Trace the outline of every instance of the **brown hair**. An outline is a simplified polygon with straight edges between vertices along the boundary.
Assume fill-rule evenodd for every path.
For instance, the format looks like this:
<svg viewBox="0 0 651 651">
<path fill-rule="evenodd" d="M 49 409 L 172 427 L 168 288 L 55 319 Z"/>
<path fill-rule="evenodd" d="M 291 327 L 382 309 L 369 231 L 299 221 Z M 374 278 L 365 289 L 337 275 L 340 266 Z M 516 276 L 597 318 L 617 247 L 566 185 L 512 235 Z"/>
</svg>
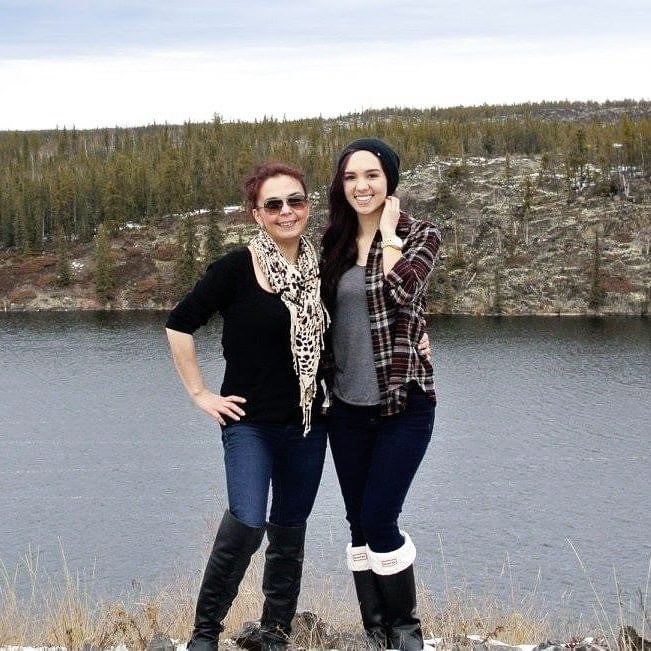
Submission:
<svg viewBox="0 0 651 651">
<path fill-rule="evenodd" d="M 257 165 L 247 177 L 243 180 L 243 190 L 248 204 L 251 209 L 256 207 L 258 195 L 261 187 L 266 180 L 273 177 L 282 175 L 291 177 L 299 181 L 302 186 L 304 192 L 307 196 L 304 173 L 299 169 L 287 164 L 278 162 L 265 162 Z"/>
</svg>

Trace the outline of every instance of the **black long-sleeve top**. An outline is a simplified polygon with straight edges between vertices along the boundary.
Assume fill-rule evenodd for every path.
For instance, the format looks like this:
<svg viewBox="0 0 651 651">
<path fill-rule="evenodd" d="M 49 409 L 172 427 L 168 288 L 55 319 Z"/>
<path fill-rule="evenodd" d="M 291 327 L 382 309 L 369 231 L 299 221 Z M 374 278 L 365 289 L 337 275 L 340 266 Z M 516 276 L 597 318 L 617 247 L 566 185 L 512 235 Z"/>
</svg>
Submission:
<svg viewBox="0 0 651 651">
<path fill-rule="evenodd" d="M 268 292 L 257 283 L 250 251 L 246 248 L 237 248 L 211 264 L 204 275 L 187 295 L 174 308 L 167 319 L 166 328 L 192 334 L 218 311 L 224 319 L 222 343 L 226 365 L 223 383 L 220 392 L 221 396 L 238 395 L 248 400 L 242 407 L 247 414 L 241 421 L 301 423 L 302 417 L 299 402 L 298 378 L 294 370 L 290 342 L 290 314 L 279 295 Z M 313 408 L 318 411 L 324 399 L 320 390 Z"/>
</svg>

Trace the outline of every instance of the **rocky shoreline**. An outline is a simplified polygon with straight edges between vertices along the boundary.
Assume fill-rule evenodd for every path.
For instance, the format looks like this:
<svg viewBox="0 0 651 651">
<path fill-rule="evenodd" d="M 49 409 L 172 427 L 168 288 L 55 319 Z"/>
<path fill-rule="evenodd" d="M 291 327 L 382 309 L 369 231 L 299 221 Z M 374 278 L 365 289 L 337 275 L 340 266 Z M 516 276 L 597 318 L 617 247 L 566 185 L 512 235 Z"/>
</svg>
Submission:
<svg viewBox="0 0 651 651">
<path fill-rule="evenodd" d="M 651 647 L 651 642 L 642 636 L 631 626 L 622 626 L 619 630 L 616 641 L 609 641 L 603 636 L 576 638 L 572 637 L 566 641 L 554 640 L 545 640 L 539 643 L 521 644 L 508 644 L 498 639 L 476 635 L 458 635 L 446 640 L 440 637 L 427 638 L 424 643 L 431 649 L 439 651 L 648 651 Z M 294 634 L 287 651 L 359 651 L 367 648 L 363 634 L 359 633 L 336 633 L 319 617 L 309 612 L 297 613 L 293 623 Z M 242 630 L 234 637 L 221 640 L 218 646 L 219 651 L 223 651 L 246 648 L 250 651 L 260 651 L 260 645 L 251 639 L 251 633 L 255 631 L 258 622 L 247 622 Z M 174 640 L 164 633 L 156 633 L 143 648 L 147 651 L 186 651 L 187 643 Z M 66 651 L 65 647 L 0 646 L 0 651 Z M 82 646 L 81 651 L 104 651 L 99 647 L 89 644 Z M 126 645 L 107 647 L 111 651 L 131 651 Z"/>
</svg>

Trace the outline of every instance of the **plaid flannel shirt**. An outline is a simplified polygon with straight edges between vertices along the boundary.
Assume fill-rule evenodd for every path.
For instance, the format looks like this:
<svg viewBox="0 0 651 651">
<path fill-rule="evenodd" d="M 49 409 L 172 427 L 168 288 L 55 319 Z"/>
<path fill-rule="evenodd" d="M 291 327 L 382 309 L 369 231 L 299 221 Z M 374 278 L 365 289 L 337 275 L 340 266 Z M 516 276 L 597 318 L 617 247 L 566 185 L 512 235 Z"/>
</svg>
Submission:
<svg viewBox="0 0 651 651">
<path fill-rule="evenodd" d="M 375 366 L 380 392 L 380 411 L 383 416 L 399 413 L 406 406 L 407 384 L 412 381 L 416 382 L 432 400 L 436 400 L 432 364 L 419 355 L 417 346 L 425 330 L 425 295 L 429 278 L 433 270 L 441 239 L 440 231 L 431 223 L 413 219 L 401 212 L 396 233 L 403 241 L 402 255 L 389 273 L 384 278 L 380 231 L 378 231 L 370 247 L 365 270 L 365 279 Z M 334 362 L 331 346 L 327 346 L 324 362 L 324 376 L 330 389 L 334 373 Z"/>
</svg>

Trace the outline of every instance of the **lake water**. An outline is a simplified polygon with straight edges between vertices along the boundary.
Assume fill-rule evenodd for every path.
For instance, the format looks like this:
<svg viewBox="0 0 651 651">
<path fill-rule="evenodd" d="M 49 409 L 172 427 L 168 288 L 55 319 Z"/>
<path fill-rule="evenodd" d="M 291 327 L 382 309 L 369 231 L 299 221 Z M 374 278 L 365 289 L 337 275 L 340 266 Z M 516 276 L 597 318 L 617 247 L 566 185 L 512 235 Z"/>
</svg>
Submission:
<svg viewBox="0 0 651 651">
<path fill-rule="evenodd" d="M 508 319 L 435 318 L 430 323 L 439 398 L 434 438 L 406 503 L 401 522 L 418 546 L 418 575 L 436 596 L 459 587 L 478 596 L 493 596 L 514 607 L 531 597 L 557 616 L 592 619 L 597 595 L 610 615 L 620 600 L 626 613 L 636 610 L 637 590 L 645 591 L 651 552 L 651 323 L 630 317 L 603 320 L 533 318 Z M 127 593 L 135 583 L 150 591 L 181 574 L 196 571 L 225 502 L 219 427 L 193 408 L 173 371 L 163 330 L 165 314 L 46 313 L 0 315 L 0 559 L 11 572 L 27 554 L 38 555 L 40 572 L 55 577 L 62 575 L 62 550 L 69 570 L 91 576 L 95 594 L 111 598 Z M 348 534 L 330 457 L 307 534 L 311 583 L 326 574 L 341 595 L 349 581 L 343 555 Z M 196 336 L 208 384 L 218 389 L 223 370 L 217 322 Z M 629 619 L 639 623 L 639 609 Z"/>
</svg>

